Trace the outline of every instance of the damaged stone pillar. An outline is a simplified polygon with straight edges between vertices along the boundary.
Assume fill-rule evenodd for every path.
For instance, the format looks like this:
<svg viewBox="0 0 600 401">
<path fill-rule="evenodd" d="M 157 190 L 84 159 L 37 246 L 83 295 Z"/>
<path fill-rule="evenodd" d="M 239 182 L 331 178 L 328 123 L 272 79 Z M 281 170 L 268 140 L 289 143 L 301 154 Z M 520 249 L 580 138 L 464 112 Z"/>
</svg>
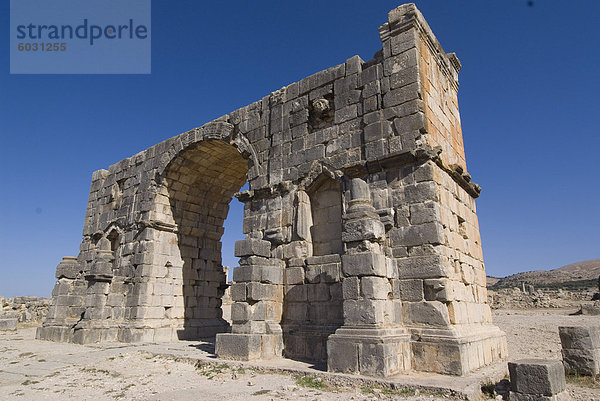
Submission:
<svg viewBox="0 0 600 401">
<path fill-rule="evenodd" d="M 85 298 L 85 312 L 80 320 L 74 327 L 72 342 L 83 344 L 105 341 L 117 341 L 118 329 L 114 327 L 109 328 L 105 327 L 104 323 L 110 316 L 110 312 L 106 310 L 106 305 L 109 292 L 110 284 L 113 278 L 113 268 L 114 254 L 110 248 L 110 244 L 106 238 L 102 238 L 99 242 L 94 261 L 89 271 L 85 273 L 85 278 L 87 282 L 87 286 Z"/>
<path fill-rule="evenodd" d="M 248 238 L 235 242 L 235 256 L 240 258 L 240 266 L 234 269 L 231 293 L 233 302 L 231 311 L 232 321 L 232 333 L 217 334 L 216 341 L 216 353 L 219 358 L 239 360 L 268 359 L 282 355 L 283 341 L 280 323 L 282 314 L 283 288 L 283 266 L 280 260 L 270 258 L 271 254 L 271 243 L 261 239 Z"/>
<path fill-rule="evenodd" d="M 346 246 L 346 252 L 342 257 L 342 285 L 344 325 L 328 338 L 328 371 L 378 376 L 389 376 L 411 368 L 409 337 L 406 330 L 401 326 L 401 301 L 394 298 L 390 279 L 394 278 L 395 273 L 382 249 L 382 242 L 385 235 L 385 229 L 372 203 L 368 184 L 360 178 L 353 178 L 350 183 L 350 196 L 349 207 L 344 218 L 342 239 Z"/>
<path fill-rule="evenodd" d="M 57 280 L 52 293 L 52 298 L 45 321 L 43 326 L 38 328 L 36 334 L 36 339 L 56 341 L 67 341 L 72 332 L 72 328 L 82 317 L 85 310 L 85 293 L 87 285 L 82 276 L 82 266 L 75 257 L 69 256 L 65 256 L 56 269 L 56 276 Z"/>
</svg>

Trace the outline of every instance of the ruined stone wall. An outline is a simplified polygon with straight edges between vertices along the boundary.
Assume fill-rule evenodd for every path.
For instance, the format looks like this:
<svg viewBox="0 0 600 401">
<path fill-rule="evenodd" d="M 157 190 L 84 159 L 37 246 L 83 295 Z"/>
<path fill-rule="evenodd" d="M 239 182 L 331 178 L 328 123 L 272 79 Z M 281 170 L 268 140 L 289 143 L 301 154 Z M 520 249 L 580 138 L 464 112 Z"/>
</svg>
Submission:
<svg viewBox="0 0 600 401">
<path fill-rule="evenodd" d="M 0 296 L 0 319 L 16 319 L 19 323 L 40 322 L 46 317 L 49 303 L 50 300 L 47 298 L 30 296 L 19 296 L 8 299 Z"/>
<path fill-rule="evenodd" d="M 64 259 L 57 269 L 57 282 L 47 320 L 37 334 L 39 338 L 86 343 L 100 341 L 166 341 L 216 335 L 216 353 L 221 358 L 246 359 L 284 357 L 327 362 L 330 371 L 386 376 L 413 369 L 461 375 L 506 356 L 504 335 L 493 324 L 486 300 L 485 277 L 474 201 L 480 190 L 466 171 L 456 96 L 459 64 L 455 56 L 445 54 L 414 4 L 395 8 L 379 31 L 383 46 L 368 63 L 355 56 L 344 63 L 312 75 L 203 126 L 167 140 L 94 174 L 79 257 Z M 234 246 L 240 265 L 233 269 L 231 327 L 222 319 L 221 300 L 226 286 L 220 242 L 229 202 L 234 195 L 244 204 L 243 239 Z M 249 189 L 236 194 L 247 180 Z"/>
</svg>

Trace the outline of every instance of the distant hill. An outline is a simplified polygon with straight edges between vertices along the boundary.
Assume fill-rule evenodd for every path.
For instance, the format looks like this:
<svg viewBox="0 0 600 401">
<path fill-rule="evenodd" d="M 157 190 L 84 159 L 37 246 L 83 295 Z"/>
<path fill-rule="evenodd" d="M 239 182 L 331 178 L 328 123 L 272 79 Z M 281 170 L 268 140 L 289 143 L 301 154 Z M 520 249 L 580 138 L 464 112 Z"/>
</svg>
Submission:
<svg viewBox="0 0 600 401">
<path fill-rule="evenodd" d="M 499 278 L 491 276 L 487 276 L 486 279 L 487 286 L 490 287 L 494 285 L 500 281 L 502 279 L 500 278 Z"/>
<path fill-rule="evenodd" d="M 487 277 L 488 287 L 495 288 L 518 287 L 522 282 L 536 286 L 541 286 L 552 285 L 558 283 L 577 282 L 583 285 L 590 285 L 596 288 L 598 278 L 600 275 L 600 258 L 594 260 L 584 261 L 571 264 L 553 270 L 545 271 L 534 271 L 519 273 L 503 278 Z"/>
</svg>

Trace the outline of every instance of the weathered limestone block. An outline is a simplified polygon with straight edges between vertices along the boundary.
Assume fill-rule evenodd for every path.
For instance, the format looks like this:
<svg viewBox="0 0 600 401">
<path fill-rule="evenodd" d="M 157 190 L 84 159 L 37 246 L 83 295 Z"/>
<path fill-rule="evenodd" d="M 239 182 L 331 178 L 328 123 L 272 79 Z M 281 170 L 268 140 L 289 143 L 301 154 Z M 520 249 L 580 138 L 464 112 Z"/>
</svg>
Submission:
<svg viewBox="0 0 600 401">
<path fill-rule="evenodd" d="M 286 285 L 303 284 L 305 280 L 305 269 L 302 267 L 289 267 L 284 270 L 285 282 Z"/>
<path fill-rule="evenodd" d="M 447 277 L 448 273 L 445 268 L 445 259 L 439 255 L 430 255 L 428 256 L 412 256 L 396 259 L 396 264 L 399 276 L 402 279 L 425 279 L 435 277 Z"/>
<path fill-rule="evenodd" d="M 361 299 L 357 300 L 344 300 L 344 322 L 347 324 L 364 325 L 362 324 L 371 325 L 381 325 L 385 320 L 386 302 L 381 300 L 367 299 Z"/>
<path fill-rule="evenodd" d="M 431 244 L 435 245 L 445 243 L 445 237 L 441 224 L 434 222 L 416 225 L 412 225 L 407 227 L 400 227 L 396 229 L 392 229 L 392 240 L 394 243 L 401 244 L 404 246 L 416 246 L 424 244 Z"/>
<path fill-rule="evenodd" d="M 559 329 L 559 335 L 563 349 L 593 349 L 600 348 L 600 327 L 596 326 L 561 326 Z"/>
<path fill-rule="evenodd" d="M 235 257 L 253 256 L 253 255 L 266 257 L 270 257 L 271 249 L 271 243 L 268 241 L 258 239 L 249 238 L 242 240 L 236 241 L 235 246 Z"/>
<path fill-rule="evenodd" d="M 113 275 L 113 264 L 114 256 L 111 251 L 102 251 L 97 252 L 96 258 L 90 269 L 86 274 L 86 279 L 100 282 L 100 281 L 108 283 L 112 281 Z"/>
<path fill-rule="evenodd" d="M 328 371 L 373 376 L 382 376 L 386 377 L 404 371 L 410 370 L 411 366 L 409 336 L 404 330 L 358 329 L 343 328 L 337 330 L 335 334 L 331 335 L 327 343 L 328 365 Z"/>
<path fill-rule="evenodd" d="M 450 319 L 448 309 L 446 305 L 437 301 L 425 301 L 421 302 L 404 302 L 404 318 L 407 323 L 417 325 L 437 326 L 446 327 L 450 325 Z"/>
<path fill-rule="evenodd" d="M 368 275 L 385 277 L 387 274 L 387 261 L 384 255 L 373 253 L 359 253 L 357 254 L 346 254 L 342 256 L 342 268 L 345 275 L 350 276 L 368 276 Z"/>
<path fill-rule="evenodd" d="M 525 394 L 509 391 L 509 397 L 510 401 L 568 401 L 572 400 L 572 399 L 568 392 L 564 391 L 558 394 L 550 396 L 540 395 Z"/>
<path fill-rule="evenodd" d="M 81 271 L 81 267 L 76 257 L 69 256 L 65 256 L 61 262 L 57 267 L 56 272 L 56 278 L 59 279 L 64 278 L 71 279 L 75 279 Z"/>
<path fill-rule="evenodd" d="M 600 304 L 599 306 L 597 301 L 595 304 L 591 305 L 587 304 L 581 305 L 581 311 L 583 315 L 597 316 L 600 315 Z"/>
<path fill-rule="evenodd" d="M 573 374 L 594 376 L 600 373 L 600 327 L 594 326 L 580 326 L 578 327 L 559 327 L 559 331 L 562 347 L 563 364 L 567 374 Z"/>
<path fill-rule="evenodd" d="M 247 299 L 252 301 L 269 300 L 276 300 L 281 298 L 279 287 L 276 285 L 259 283 L 255 282 L 250 282 L 247 286 Z"/>
<path fill-rule="evenodd" d="M 232 360 L 241 360 L 270 359 L 281 356 L 283 345 L 281 335 L 273 334 L 248 334 L 222 333 L 216 336 L 215 352 L 220 358 Z"/>
<path fill-rule="evenodd" d="M 378 218 L 377 220 L 371 219 L 361 219 L 357 220 L 351 221 L 345 223 L 344 230 L 342 234 L 342 241 L 347 242 L 366 240 L 372 240 L 377 241 L 382 240 L 385 233 L 385 229 L 383 224 Z"/>
<path fill-rule="evenodd" d="M 375 300 L 386 300 L 391 297 L 391 288 L 390 284 L 389 279 L 380 277 L 362 277 L 360 286 L 361 290 L 361 294 L 363 298 Z"/>
<path fill-rule="evenodd" d="M 511 386 L 510 399 L 523 400 L 567 400 L 571 398 L 564 394 L 566 387 L 564 369 L 560 361 L 536 359 L 525 359 L 513 362 L 509 362 L 509 369 Z"/>
<path fill-rule="evenodd" d="M 12 331 L 17 330 L 17 328 L 18 318 L 0 318 L 0 331 Z"/>
<path fill-rule="evenodd" d="M 405 301 L 417 302 L 424 300 L 424 293 L 423 280 L 415 279 L 403 280 L 397 279 L 393 279 L 394 292 L 394 296 L 401 299 Z"/>
<path fill-rule="evenodd" d="M 250 282 L 255 281 L 270 284 L 283 284 L 283 280 L 284 272 L 283 268 L 275 266 L 253 265 L 242 265 L 234 269 L 233 278 L 235 282 Z"/>
</svg>

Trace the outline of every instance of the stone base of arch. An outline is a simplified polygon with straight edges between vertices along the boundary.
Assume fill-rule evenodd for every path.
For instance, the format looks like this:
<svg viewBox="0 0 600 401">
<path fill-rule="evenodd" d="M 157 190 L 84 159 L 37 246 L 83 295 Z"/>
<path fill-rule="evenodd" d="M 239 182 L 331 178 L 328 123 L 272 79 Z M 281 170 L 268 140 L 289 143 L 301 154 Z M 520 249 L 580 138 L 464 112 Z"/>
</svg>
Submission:
<svg viewBox="0 0 600 401">
<path fill-rule="evenodd" d="M 283 338 L 281 334 L 251 334 L 229 333 L 216 334 L 215 351 L 217 357 L 230 360 L 238 360 L 247 361 L 261 359 L 270 359 L 282 356 L 283 346 Z"/>
<path fill-rule="evenodd" d="M 411 370 L 412 362 L 412 356 L 410 344 L 410 335 L 405 328 L 386 329 L 355 327 L 342 327 L 329 337 L 327 345 L 328 357 L 328 371 L 380 377 L 386 377 Z"/>
<path fill-rule="evenodd" d="M 213 338 L 219 333 L 223 333 L 230 330 L 229 323 L 221 319 L 220 320 L 208 321 L 204 322 L 203 326 L 195 328 L 185 328 L 181 326 L 149 327 L 143 324 L 138 327 L 120 327 L 109 324 L 105 325 L 99 324 L 85 325 L 85 327 L 45 326 L 39 327 L 36 332 L 36 339 L 59 342 L 69 342 L 79 344 L 87 344 L 105 342 L 123 342 L 127 343 L 138 342 L 171 342 L 181 340 L 194 340 L 204 338 Z"/>
<path fill-rule="evenodd" d="M 451 329 L 425 329 L 419 328 L 411 329 L 411 349 L 413 357 L 413 362 L 415 370 L 461 376 L 492 363 L 503 360 L 508 357 L 508 353 L 505 333 L 495 326 L 491 325 L 467 328 L 463 332 Z"/>
</svg>

